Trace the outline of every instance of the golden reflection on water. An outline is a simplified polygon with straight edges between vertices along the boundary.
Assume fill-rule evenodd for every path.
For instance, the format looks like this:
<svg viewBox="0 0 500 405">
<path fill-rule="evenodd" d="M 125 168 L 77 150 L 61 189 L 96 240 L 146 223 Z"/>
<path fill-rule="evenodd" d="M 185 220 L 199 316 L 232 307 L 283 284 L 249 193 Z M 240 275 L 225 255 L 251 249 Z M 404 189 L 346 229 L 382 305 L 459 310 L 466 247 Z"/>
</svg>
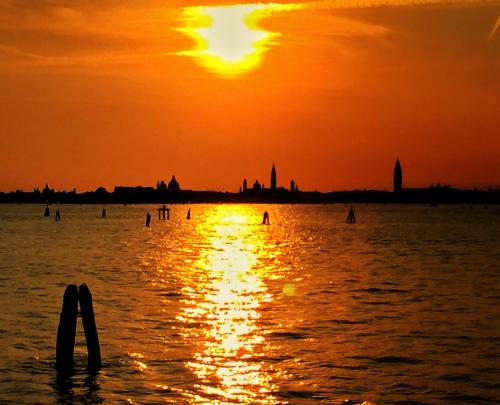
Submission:
<svg viewBox="0 0 500 405">
<path fill-rule="evenodd" d="M 279 402 L 272 396 L 273 386 L 270 377 L 259 360 L 266 351 L 266 342 L 258 322 L 260 316 L 259 309 L 264 302 L 273 300 L 264 283 L 268 269 L 256 265 L 260 255 L 265 251 L 265 227 L 258 225 L 260 217 L 251 207 L 239 206 L 216 206 L 207 216 L 204 222 L 199 225 L 198 230 L 206 241 L 206 248 L 200 253 L 200 257 L 193 270 L 186 273 L 183 280 L 185 287 L 183 293 L 191 298 L 184 300 L 184 309 L 178 320 L 185 324 L 184 336 L 194 348 L 193 358 L 187 365 L 199 380 L 197 387 L 200 394 L 192 396 L 192 403 L 210 403 L 215 400 L 219 403 L 251 403 L 270 404 Z"/>
</svg>

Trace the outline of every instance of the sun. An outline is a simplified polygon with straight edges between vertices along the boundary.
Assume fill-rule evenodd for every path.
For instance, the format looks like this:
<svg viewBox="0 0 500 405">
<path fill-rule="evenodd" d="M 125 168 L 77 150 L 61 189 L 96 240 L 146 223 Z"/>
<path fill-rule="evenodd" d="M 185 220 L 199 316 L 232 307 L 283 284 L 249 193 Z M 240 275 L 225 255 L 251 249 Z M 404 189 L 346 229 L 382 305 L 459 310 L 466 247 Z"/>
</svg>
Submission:
<svg viewBox="0 0 500 405">
<path fill-rule="evenodd" d="M 193 57 L 197 63 L 215 74 L 226 77 L 235 77 L 254 69 L 261 64 L 264 53 L 273 45 L 277 43 L 277 39 L 282 34 L 262 29 L 258 24 L 261 19 L 273 12 L 296 9 L 302 7 L 297 4 L 253 4 L 209 7 L 190 7 L 183 9 L 183 19 L 186 25 L 178 30 L 196 41 L 193 49 L 185 51 L 177 52 L 178 55 L 189 56 Z"/>
</svg>

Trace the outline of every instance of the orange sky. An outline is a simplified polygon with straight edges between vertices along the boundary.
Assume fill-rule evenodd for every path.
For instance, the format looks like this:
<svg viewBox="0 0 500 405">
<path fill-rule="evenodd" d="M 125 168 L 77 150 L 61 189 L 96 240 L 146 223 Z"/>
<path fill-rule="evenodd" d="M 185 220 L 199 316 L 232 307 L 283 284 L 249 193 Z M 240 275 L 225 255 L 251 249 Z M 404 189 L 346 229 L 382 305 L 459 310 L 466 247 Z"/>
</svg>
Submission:
<svg viewBox="0 0 500 405">
<path fill-rule="evenodd" d="M 416 6 L 410 1 L 374 0 L 349 0 L 284 3 L 294 7 L 269 7 L 253 22 L 252 36 L 270 34 L 255 65 L 236 74 L 224 75 L 225 65 L 216 69 L 208 67 L 206 54 L 218 57 L 221 46 L 200 51 L 185 27 L 198 27 L 216 43 L 244 46 L 238 22 L 224 17 L 221 39 L 219 31 L 203 26 L 211 22 L 193 18 L 180 7 L 216 4 L 238 5 L 234 2 L 143 1 L 117 0 L 104 2 L 63 0 L 0 0 L 0 191 L 49 186 L 61 189 L 91 190 L 103 185 L 111 190 L 114 185 L 155 185 L 157 179 L 168 179 L 174 173 L 184 188 L 236 191 L 244 177 L 269 184 L 269 173 L 273 160 L 278 168 L 278 184 L 287 186 L 293 177 L 302 189 L 327 191 L 360 188 L 391 189 L 394 160 L 401 158 L 406 186 L 423 186 L 438 182 L 461 186 L 500 186 L 500 29 L 500 1 L 430 1 Z"/>
</svg>

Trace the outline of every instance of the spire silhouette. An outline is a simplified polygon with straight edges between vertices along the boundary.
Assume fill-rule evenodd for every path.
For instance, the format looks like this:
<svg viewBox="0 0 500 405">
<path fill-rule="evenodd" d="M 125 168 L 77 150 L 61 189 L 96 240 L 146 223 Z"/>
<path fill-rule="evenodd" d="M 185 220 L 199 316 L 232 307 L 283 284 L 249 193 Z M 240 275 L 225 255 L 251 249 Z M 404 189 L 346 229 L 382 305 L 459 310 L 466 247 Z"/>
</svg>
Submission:
<svg viewBox="0 0 500 405">
<path fill-rule="evenodd" d="M 403 177 L 401 165 L 398 157 L 395 164 L 394 170 L 394 174 L 393 181 L 394 179 L 393 189 L 394 193 L 398 193 L 402 191 L 403 187 Z"/>
<path fill-rule="evenodd" d="M 277 178 L 275 166 L 274 161 L 273 164 L 271 172 L 271 177 L 270 186 L 271 190 L 276 190 L 277 188 Z"/>
</svg>

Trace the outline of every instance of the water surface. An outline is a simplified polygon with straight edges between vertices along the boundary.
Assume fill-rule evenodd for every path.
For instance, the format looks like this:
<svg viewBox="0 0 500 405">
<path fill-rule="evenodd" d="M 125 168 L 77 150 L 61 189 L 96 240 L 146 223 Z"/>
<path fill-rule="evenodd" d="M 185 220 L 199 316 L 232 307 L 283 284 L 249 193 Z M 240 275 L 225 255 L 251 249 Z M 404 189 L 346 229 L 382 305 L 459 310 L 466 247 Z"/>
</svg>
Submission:
<svg viewBox="0 0 500 405">
<path fill-rule="evenodd" d="M 108 218 L 100 218 L 102 206 L 60 206 L 62 221 L 42 217 L 43 205 L 3 205 L 0 214 L 0 403 L 51 403 L 296 404 L 360 402 L 420 404 L 496 403 L 500 396 L 500 319 L 500 207 L 361 205 L 355 207 L 358 224 L 344 224 L 349 206 L 341 205 L 284 206 L 280 205 L 192 205 L 190 221 L 186 220 L 188 205 L 172 205 L 170 221 L 158 221 L 153 206 L 107 206 Z M 104 365 L 98 376 L 89 376 L 85 370 L 86 349 L 80 321 L 78 327 L 75 376 L 64 380 L 54 372 L 56 334 L 62 295 L 66 285 L 88 283 L 93 294 Z M 270 212 L 271 226 L 261 226 L 263 210 Z M 154 213 L 151 228 L 144 227 L 146 211 Z"/>
</svg>

